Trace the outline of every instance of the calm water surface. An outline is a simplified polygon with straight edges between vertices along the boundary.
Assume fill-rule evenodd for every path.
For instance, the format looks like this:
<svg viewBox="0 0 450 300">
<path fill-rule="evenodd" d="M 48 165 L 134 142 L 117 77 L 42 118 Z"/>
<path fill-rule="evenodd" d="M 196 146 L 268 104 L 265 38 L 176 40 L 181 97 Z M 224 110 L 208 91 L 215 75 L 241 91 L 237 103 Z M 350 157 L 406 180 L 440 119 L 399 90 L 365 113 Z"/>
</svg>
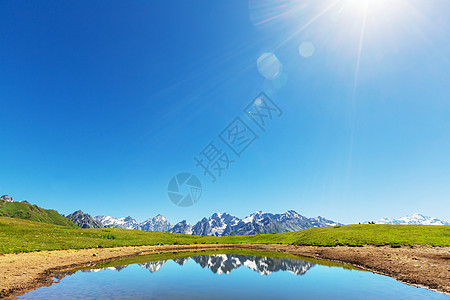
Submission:
<svg viewBox="0 0 450 300">
<path fill-rule="evenodd" d="M 277 258 L 230 254 L 198 256 L 161 261 L 146 262 L 124 266 L 77 271 L 69 276 L 59 275 L 60 280 L 51 286 L 41 288 L 23 295 L 18 299 L 213 299 L 358 299 L 449 299 L 449 296 L 427 290 L 406 285 L 388 277 L 363 271 L 345 269 L 341 267 L 332 267 L 291 258 Z"/>
</svg>

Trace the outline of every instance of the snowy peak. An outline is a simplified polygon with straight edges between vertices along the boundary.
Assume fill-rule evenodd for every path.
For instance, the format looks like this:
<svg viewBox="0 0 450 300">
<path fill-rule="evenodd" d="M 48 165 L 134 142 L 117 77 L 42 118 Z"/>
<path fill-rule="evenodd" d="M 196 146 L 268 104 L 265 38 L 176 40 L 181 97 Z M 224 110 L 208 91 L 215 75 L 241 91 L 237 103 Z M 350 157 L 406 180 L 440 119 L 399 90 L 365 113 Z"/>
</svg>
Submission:
<svg viewBox="0 0 450 300">
<path fill-rule="evenodd" d="M 162 222 L 166 222 L 167 220 L 163 215 L 159 214 L 153 218 L 152 219 L 153 221 Z"/>
<path fill-rule="evenodd" d="M 129 217 L 123 218 L 123 222 L 134 222 L 132 221 L 136 222 L 131 216 L 127 216 Z"/>
<path fill-rule="evenodd" d="M 234 226 L 236 226 L 240 221 L 240 219 L 227 213 L 214 213 L 210 218 L 204 218 L 192 227 L 192 234 L 197 235 L 202 235 L 221 236 L 233 230 Z"/>
<path fill-rule="evenodd" d="M 189 234 L 193 234 L 192 227 L 186 220 L 183 220 L 172 227 L 169 231 L 169 232 L 174 233 Z"/>
<path fill-rule="evenodd" d="M 280 215 L 283 215 L 289 217 L 296 217 L 301 216 L 298 213 L 293 210 L 289 210 Z"/>
<path fill-rule="evenodd" d="M 259 222 L 268 217 L 274 216 L 272 215 L 274 214 L 266 213 L 265 213 L 261 211 L 257 211 L 242 219 L 243 224 L 244 223 L 248 223 L 255 222 L 255 221 Z"/>
<path fill-rule="evenodd" d="M 385 224 L 414 225 L 450 225 L 450 223 L 447 222 L 439 219 L 426 216 L 423 215 L 418 213 L 415 213 L 415 214 L 397 219 L 392 219 L 384 217 L 374 223 L 379 224 Z"/>
<path fill-rule="evenodd" d="M 134 229 L 140 229 L 140 227 L 137 221 L 129 216 L 125 218 L 119 218 L 119 219 L 109 216 L 97 216 L 93 218 L 101 223 L 102 223 L 103 227 L 108 228 L 113 228 Z"/>
<path fill-rule="evenodd" d="M 217 224 L 225 224 L 236 225 L 240 220 L 240 219 L 227 213 L 214 213 L 209 219 L 210 222 L 213 223 L 215 222 Z"/>
<path fill-rule="evenodd" d="M 319 227 L 331 226 L 343 225 L 340 223 L 338 223 L 331 220 L 329 220 L 320 216 L 317 216 L 319 217 L 309 219 L 314 226 L 312 227 Z"/>
<path fill-rule="evenodd" d="M 142 223 L 139 224 L 142 231 L 143 230 L 148 231 L 165 232 L 169 231 L 172 227 L 172 226 L 167 220 L 164 216 L 163 216 L 159 214 L 153 218 L 147 220 Z"/>
</svg>

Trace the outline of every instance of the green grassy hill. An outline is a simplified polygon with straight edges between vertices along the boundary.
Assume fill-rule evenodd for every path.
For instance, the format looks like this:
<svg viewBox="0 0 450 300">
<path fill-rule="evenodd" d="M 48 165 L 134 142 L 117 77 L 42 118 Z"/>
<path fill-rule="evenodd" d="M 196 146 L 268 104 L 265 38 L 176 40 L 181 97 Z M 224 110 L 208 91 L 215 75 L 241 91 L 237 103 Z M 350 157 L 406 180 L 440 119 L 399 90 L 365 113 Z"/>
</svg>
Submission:
<svg viewBox="0 0 450 300">
<path fill-rule="evenodd" d="M 333 246 L 346 245 L 352 246 L 373 245 L 389 245 L 393 246 L 408 245 L 450 246 L 450 226 L 424 225 L 392 225 L 359 224 L 343 226 L 314 228 L 295 232 L 294 244 L 303 245 Z"/>
<path fill-rule="evenodd" d="M 57 225 L 73 227 L 77 227 L 72 221 L 66 218 L 61 216 L 57 211 L 53 210 L 49 210 L 38 207 L 38 206 L 20 202 L 7 202 L 3 200 L 0 200 L 0 217 L 6 217 L 22 219 L 33 221 L 40 222 Z"/>
<path fill-rule="evenodd" d="M 406 245 L 450 246 L 450 226 L 398 225 L 350 225 L 338 227 L 330 227 L 314 228 L 295 232 L 244 236 L 226 236 L 222 237 L 200 236 L 110 228 L 98 229 L 82 229 L 77 227 L 59 226 L 19 219 L 0 217 L 0 253 L 28 252 L 33 251 L 67 249 L 80 249 L 87 248 L 149 245 L 200 244 L 252 243 L 273 244 L 290 244 L 327 246 L 346 245 L 350 246 L 373 245 L 391 245 L 395 247 Z"/>
</svg>

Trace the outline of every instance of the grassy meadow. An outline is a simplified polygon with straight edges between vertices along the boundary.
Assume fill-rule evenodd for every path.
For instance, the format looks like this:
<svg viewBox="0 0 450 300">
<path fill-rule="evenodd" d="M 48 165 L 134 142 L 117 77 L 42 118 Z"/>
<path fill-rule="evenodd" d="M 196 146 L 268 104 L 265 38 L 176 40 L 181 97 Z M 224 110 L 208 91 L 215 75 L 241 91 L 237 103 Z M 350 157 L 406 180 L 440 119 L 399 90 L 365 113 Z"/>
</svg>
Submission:
<svg viewBox="0 0 450 300">
<path fill-rule="evenodd" d="M 98 229 L 83 229 L 76 227 L 54 225 L 26 220 L 6 217 L 0 217 L 0 253 L 14 253 L 49 250 L 99 248 L 126 246 L 200 244 L 258 243 L 265 244 L 285 244 L 331 246 L 345 245 L 352 246 L 375 245 L 389 245 L 396 247 L 407 245 L 450 246 L 450 226 L 398 225 L 371 225 L 367 224 L 314 228 L 295 232 L 241 236 L 226 236 L 222 237 L 200 236 L 121 229 L 110 228 Z"/>
</svg>

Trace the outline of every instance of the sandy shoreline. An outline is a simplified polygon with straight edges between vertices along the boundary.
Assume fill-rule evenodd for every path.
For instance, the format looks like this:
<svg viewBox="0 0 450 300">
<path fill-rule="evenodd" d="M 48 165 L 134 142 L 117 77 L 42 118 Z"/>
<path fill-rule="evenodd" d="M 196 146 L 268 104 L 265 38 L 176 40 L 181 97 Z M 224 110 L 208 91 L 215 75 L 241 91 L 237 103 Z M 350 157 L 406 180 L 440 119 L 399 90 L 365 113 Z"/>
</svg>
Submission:
<svg viewBox="0 0 450 300">
<path fill-rule="evenodd" d="M 210 245 L 182 245 L 160 246 L 145 246 L 73 250 L 47 251 L 27 253 L 0 255 L 0 297 L 14 297 L 43 286 L 48 286 L 52 284 L 52 275 L 60 270 L 70 268 L 89 265 L 113 259 L 135 256 L 157 252 L 189 251 L 221 249 L 246 249 L 266 251 L 277 251 L 346 263 L 374 272 L 392 277 L 404 283 L 417 286 L 425 287 L 432 290 L 450 294 L 450 247 L 434 247 L 420 246 L 396 248 L 367 246 L 363 247 L 326 247 L 252 244 L 228 244 L 222 245 L 212 244 Z"/>
</svg>

